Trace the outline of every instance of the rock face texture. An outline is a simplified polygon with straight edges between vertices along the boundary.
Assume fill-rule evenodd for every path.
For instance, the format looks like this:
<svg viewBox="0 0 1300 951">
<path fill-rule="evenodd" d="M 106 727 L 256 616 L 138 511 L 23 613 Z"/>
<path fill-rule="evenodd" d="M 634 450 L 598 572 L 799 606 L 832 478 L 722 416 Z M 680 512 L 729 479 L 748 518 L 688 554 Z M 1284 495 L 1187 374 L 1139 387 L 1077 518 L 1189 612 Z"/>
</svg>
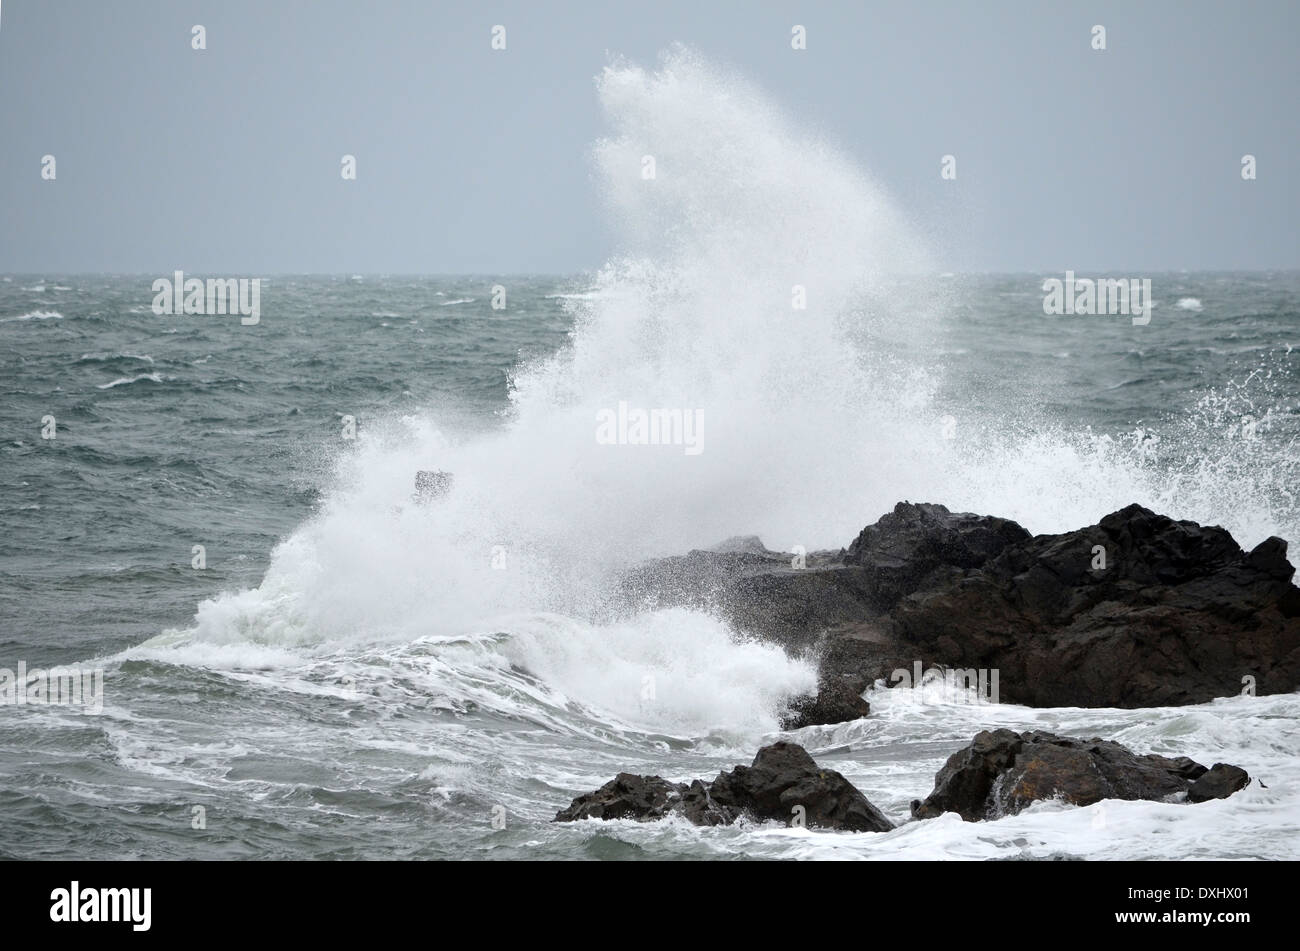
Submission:
<svg viewBox="0 0 1300 951">
<path fill-rule="evenodd" d="M 781 717 L 781 727 L 787 731 L 810 725 L 842 723 L 865 717 L 870 714 L 870 705 L 861 695 L 867 684 L 862 678 L 850 674 L 846 676 L 820 676 L 817 694 L 797 697 L 790 702 L 787 712 Z"/>
<path fill-rule="evenodd" d="M 1022 733 L 1001 729 L 977 734 L 971 744 L 952 755 L 937 775 L 931 795 L 911 803 L 912 818 L 923 821 L 953 811 L 967 821 L 993 820 L 1018 813 L 1033 802 L 1055 798 L 1081 807 L 1107 799 L 1201 802 L 1226 798 L 1250 783 L 1249 775 L 1238 767 L 1219 763 L 1210 769 L 1186 757 L 1169 758 L 1153 754 L 1139 755 L 1112 741 L 1061 737 L 1041 730 Z M 597 790 L 577 797 L 554 817 L 558 823 L 586 819 L 652 821 L 677 815 L 698 826 L 728 825 L 744 816 L 757 821 L 804 822 L 808 827 L 860 832 L 887 832 L 895 826 L 838 772 L 821 768 L 800 745 L 783 741 L 759 749 L 752 765 L 721 772 L 712 782 L 698 780 L 678 784 L 659 777 L 621 773 Z"/>
<path fill-rule="evenodd" d="M 969 746 L 953 754 L 936 776 L 934 791 L 924 800 L 913 800 L 912 817 L 925 820 L 952 811 L 967 821 L 992 820 L 1017 813 L 1034 801 L 1057 798 L 1082 807 L 1105 799 L 1170 799 L 1185 793 L 1191 803 L 1227 797 L 1249 783 L 1249 775 L 1238 767 L 1218 764 L 1210 770 L 1184 756 L 1172 759 L 1153 754 L 1138 755 L 1117 743 L 1099 739 L 1073 739 L 1039 731 L 1022 733 L 1003 729 L 979 733 Z"/>
<path fill-rule="evenodd" d="M 555 821 L 574 821 L 582 818 L 655 820 L 676 814 L 697 825 L 728 825 L 744 815 L 757 821 L 774 820 L 790 823 L 802 806 L 806 826 L 851 831 L 889 831 L 894 825 L 837 771 L 821 769 L 801 746 L 786 741 L 760 748 L 751 766 L 721 772 L 710 784 L 697 779 L 689 783 L 673 783 L 656 776 L 648 777 L 622 773 L 596 791 L 580 796 L 556 815 Z"/>
<path fill-rule="evenodd" d="M 629 576 L 622 592 L 621 606 L 634 609 L 682 605 L 718 611 L 740 630 L 773 639 L 795 653 L 815 655 L 820 663 L 819 693 L 795 701 L 785 722 L 788 728 L 850 719 L 867 713 L 861 694 L 871 684 L 919 661 L 926 667 L 999 671 L 999 700 L 1035 706 L 1135 707 L 1197 703 L 1251 689 L 1262 695 L 1300 688 L 1300 591 L 1293 583 L 1286 542 L 1274 537 L 1245 553 L 1224 529 L 1169 519 L 1134 504 L 1105 517 L 1099 524 L 1059 535 L 1032 536 L 1015 522 L 995 517 L 951 512 L 942 505 L 904 503 L 861 532 L 845 551 L 809 553 L 801 568 L 787 555 L 767 551 L 753 538 L 648 564 Z"/>
<path fill-rule="evenodd" d="M 1216 764 L 1210 769 L 1192 782 L 1188 790 L 1188 801 L 1195 803 L 1226 798 L 1249 784 L 1250 776 L 1246 771 L 1238 767 L 1226 764 Z"/>
<path fill-rule="evenodd" d="M 1099 525 L 1061 535 L 1037 537 L 1008 547 L 975 571 L 950 570 L 938 583 L 906 597 L 889 616 L 891 637 L 950 667 L 1000 667 L 1002 700 L 1036 706 L 1099 706 L 1132 707 L 1196 703 L 1240 692 L 1246 682 L 1262 693 L 1290 692 L 1300 683 L 1300 591 L 1289 581 L 1295 571 L 1286 559 L 1286 543 L 1273 537 L 1246 554 L 1224 529 L 1171 520 L 1136 505 L 1102 518 Z"/>
</svg>

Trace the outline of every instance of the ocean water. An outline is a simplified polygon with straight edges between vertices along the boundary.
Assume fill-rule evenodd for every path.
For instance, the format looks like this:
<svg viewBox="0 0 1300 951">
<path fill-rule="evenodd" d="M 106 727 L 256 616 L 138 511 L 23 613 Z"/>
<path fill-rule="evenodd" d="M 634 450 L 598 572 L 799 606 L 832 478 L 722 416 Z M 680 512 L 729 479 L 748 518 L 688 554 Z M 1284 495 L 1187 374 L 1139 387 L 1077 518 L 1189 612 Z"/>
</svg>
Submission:
<svg viewBox="0 0 1300 951">
<path fill-rule="evenodd" d="M 873 691 L 869 719 L 794 733 L 820 763 L 839 770 L 899 823 L 947 757 L 980 729 L 1005 726 L 1111 738 L 1138 750 L 1239 764 L 1263 781 L 1225 801 L 1197 805 L 1109 802 L 1083 809 L 1042 802 L 1018 816 L 974 825 L 949 816 L 880 834 L 833 834 L 761 824 L 702 830 L 676 822 L 551 824 L 555 811 L 622 771 L 710 778 L 778 736 L 782 704 L 814 683 L 814 667 L 704 614 L 676 609 L 610 620 L 602 609 L 614 576 L 635 562 L 753 532 L 775 550 L 837 548 L 904 498 L 1015 518 L 1034 533 L 1075 529 L 1131 502 L 1229 529 L 1244 547 L 1274 535 L 1299 541 L 1300 273 L 1106 273 L 1151 279 L 1155 307 L 1145 327 L 1124 316 L 1045 316 L 1041 274 L 941 275 L 931 265 L 903 210 L 851 160 L 796 127 L 746 84 L 680 54 L 656 72 L 611 67 L 599 85 L 611 132 L 592 149 L 601 189 L 620 234 L 619 254 L 596 273 L 568 275 L 262 275 L 260 324 L 225 316 L 155 316 L 151 276 L 0 274 L 0 667 L 76 665 L 105 671 L 102 713 L 66 706 L 0 706 L 0 856 L 28 858 L 986 858 L 1064 853 L 1092 858 L 1298 857 L 1300 820 L 1300 696 L 1235 697 L 1193 707 L 1122 711 L 974 705 L 964 695 Z M 596 414 L 619 405 L 699 411 L 702 450 L 597 443 Z M 432 505 L 412 499 L 415 471 L 453 471 L 453 491 Z M 641 179 L 641 155 L 657 155 L 658 177 Z M 493 286 L 506 288 L 506 308 L 492 308 Z"/>
</svg>

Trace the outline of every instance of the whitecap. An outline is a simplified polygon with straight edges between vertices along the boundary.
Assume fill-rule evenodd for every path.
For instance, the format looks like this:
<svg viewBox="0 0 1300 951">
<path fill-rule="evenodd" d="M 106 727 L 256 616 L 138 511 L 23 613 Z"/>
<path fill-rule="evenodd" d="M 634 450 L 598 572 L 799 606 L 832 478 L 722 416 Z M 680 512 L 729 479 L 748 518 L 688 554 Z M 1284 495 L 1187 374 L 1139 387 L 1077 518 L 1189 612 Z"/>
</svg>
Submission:
<svg viewBox="0 0 1300 951">
<path fill-rule="evenodd" d="M 37 310 L 20 315 L 0 318 L 0 322 L 7 322 L 37 320 L 60 319 L 64 319 L 64 315 L 56 311 L 43 311 Z"/>
<path fill-rule="evenodd" d="M 145 381 L 156 383 L 163 383 L 162 378 L 156 373 L 150 373 L 148 374 L 142 374 L 132 377 L 122 377 L 108 383 L 98 385 L 97 388 L 102 389 L 107 389 L 138 382 Z"/>
</svg>

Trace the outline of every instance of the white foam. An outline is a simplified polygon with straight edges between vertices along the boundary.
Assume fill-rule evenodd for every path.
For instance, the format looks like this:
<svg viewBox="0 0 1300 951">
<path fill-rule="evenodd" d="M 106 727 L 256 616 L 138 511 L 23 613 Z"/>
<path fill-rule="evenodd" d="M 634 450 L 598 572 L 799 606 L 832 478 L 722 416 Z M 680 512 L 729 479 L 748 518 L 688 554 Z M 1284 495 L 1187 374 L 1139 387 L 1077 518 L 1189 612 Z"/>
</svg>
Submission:
<svg viewBox="0 0 1300 951">
<path fill-rule="evenodd" d="M 21 315 L 4 317 L 0 318 L 0 322 L 8 322 L 37 320 L 64 319 L 64 315 L 56 311 L 50 311 L 34 310 Z"/>
<path fill-rule="evenodd" d="M 164 382 L 162 378 L 158 373 L 150 373 L 146 374 L 141 374 L 131 377 L 122 377 L 105 384 L 99 384 L 96 388 L 103 389 L 107 389 L 143 381 L 158 383 Z"/>
<path fill-rule="evenodd" d="M 120 359 L 130 359 L 143 361 L 151 364 L 155 362 L 152 356 L 145 354 L 138 354 L 126 352 L 95 352 L 83 354 L 78 358 L 78 362 L 105 362 Z"/>
<path fill-rule="evenodd" d="M 515 632 L 503 647 L 506 657 L 563 694 L 623 723 L 690 737 L 713 732 L 753 738 L 778 729 L 778 715 L 789 695 L 815 689 L 815 673 L 810 665 L 792 660 L 773 645 L 737 641 L 728 627 L 708 615 L 682 610 L 669 610 L 642 615 L 621 623 L 593 626 L 556 615 L 503 618 L 503 629 Z"/>
</svg>

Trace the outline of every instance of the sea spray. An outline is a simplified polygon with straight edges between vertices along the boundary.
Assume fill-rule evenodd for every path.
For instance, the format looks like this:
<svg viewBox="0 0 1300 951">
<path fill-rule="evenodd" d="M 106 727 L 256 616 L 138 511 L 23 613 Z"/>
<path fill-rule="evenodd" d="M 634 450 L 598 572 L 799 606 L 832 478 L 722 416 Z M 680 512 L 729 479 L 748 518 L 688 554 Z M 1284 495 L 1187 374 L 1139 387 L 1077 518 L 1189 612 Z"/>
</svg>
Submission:
<svg viewBox="0 0 1300 951">
<path fill-rule="evenodd" d="M 277 548 L 260 588 L 204 602 L 193 634 L 198 640 L 297 645 L 501 634 L 499 650 L 531 675 L 564 682 L 564 698 L 683 730 L 730 718 L 694 699 L 709 693 L 752 713 L 808 687 L 810 671 L 773 648 L 734 645 L 767 664 L 729 664 L 716 636 L 646 638 L 665 623 L 659 615 L 593 627 L 612 580 L 641 559 L 705 546 L 731 535 L 756 532 L 775 550 L 834 548 L 905 498 L 1017 518 L 1035 532 L 1075 528 L 1135 500 L 1181 517 L 1224 522 L 1241 510 L 1220 505 L 1249 497 L 1254 464 L 1224 466 L 1237 485 L 1198 486 L 1123 442 L 1001 405 L 947 407 L 940 402 L 944 308 L 954 283 L 919 278 L 926 261 L 906 222 L 885 194 L 843 154 L 801 129 L 748 84 L 679 49 L 652 71 L 620 64 L 604 71 L 597 86 L 612 132 L 596 145 L 592 158 L 621 237 L 619 251 L 583 291 L 563 298 L 575 316 L 571 339 L 556 354 L 520 365 L 512 375 L 509 411 L 493 431 L 450 438 L 432 417 L 377 420 L 341 455 L 335 482 L 314 517 Z M 692 456 L 666 446 L 602 444 L 594 431 L 599 412 L 618 406 L 693 408 L 708 418 L 707 451 Z M 432 505 L 411 504 L 414 474 L 431 468 L 455 474 L 454 488 Z M 688 669 L 697 680 L 689 690 L 664 690 L 662 678 Z M 1252 526 L 1263 527 L 1277 507 L 1271 494 L 1251 510 Z M 575 675 L 585 651 L 614 678 Z M 646 676 L 658 685 L 656 706 L 644 707 L 640 690 Z M 565 624 L 520 627 L 519 617 L 566 617 Z M 674 616 L 678 627 L 712 624 L 711 618 Z M 770 715 L 744 717 L 759 731 L 775 722 Z M 936 422 L 950 412 L 955 431 L 947 438 Z M 641 175 L 646 154 L 655 157 L 655 177 Z"/>
</svg>

